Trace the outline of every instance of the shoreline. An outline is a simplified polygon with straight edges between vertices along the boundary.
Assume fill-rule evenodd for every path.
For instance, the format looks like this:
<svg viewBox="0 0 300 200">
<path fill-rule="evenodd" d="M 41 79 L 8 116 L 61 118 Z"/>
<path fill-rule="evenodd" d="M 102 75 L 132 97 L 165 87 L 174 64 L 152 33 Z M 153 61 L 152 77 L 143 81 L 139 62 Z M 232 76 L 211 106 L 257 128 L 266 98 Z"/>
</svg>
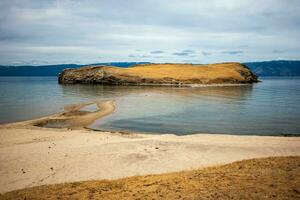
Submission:
<svg viewBox="0 0 300 200">
<path fill-rule="evenodd" d="M 159 174 L 187 170 L 200 169 L 206 167 L 224 164 L 246 159 L 279 156 L 300 156 L 300 137 L 262 136 L 214 134 L 198 134 L 177 136 L 173 134 L 152 134 L 128 133 L 105 131 L 95 131 L 85 128 L 87 123 L 114 112 L 115 108 L 113 100 L 103 102 L 92 102 L 85 104 L 67 106 L 65 112 L 37 119 L 14 123 L 0 125 L 0 193 L 41 185 L 104 179 L 112 180 L 131 176 Z M 67 120 L 71 126 L 59 128 L 46 128 L 38 126 L 50 120 Z M 78 112 L 82 107 L 96 103 L 100 109 L 94 113 Z"/>
<path fill-rule="evenodd" d="M 130 84 L 111 84 L 93 83 L 93 84 L 97 85 L 116 86 L 122 87 L 123 86 L 130 86 L 137 87 L 141 86 L 141 87 L 145 86 L 145 87 L 149 86 L 162 87 L 180 87 L 184 88 L 185 87 L 189 88 L 206 87 L 232 87 L 247 86 L 251 86 L 254 84 L 256 84 L 262 82 L 261 80 L 256 81 L 258 82 L 250 83 L 218 83 L 200 84 L 187 84 L 183 83 L 179 84 L 158 83 L 159 84 L 153 83 L 148 83 Z M 91 83 L 65 83 L 62 85 L 74 85 L 79 84 L 88 85 Z"/>
</svg>

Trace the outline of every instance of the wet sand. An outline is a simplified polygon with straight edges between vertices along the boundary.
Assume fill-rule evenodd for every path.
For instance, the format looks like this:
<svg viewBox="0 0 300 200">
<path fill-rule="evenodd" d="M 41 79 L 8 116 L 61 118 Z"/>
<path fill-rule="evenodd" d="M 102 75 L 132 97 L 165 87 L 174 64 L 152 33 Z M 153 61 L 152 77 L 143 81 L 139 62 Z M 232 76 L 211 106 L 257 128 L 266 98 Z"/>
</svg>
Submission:
<svg viewBox="0 0 300 200">
<path fill-rule="evenodd" d="M 234 162 L 239 160 L 273 156 L 300 156 L 300 137 L 245 136 L 213 134 L 198 134 L 185 136 L 140 134 L 136 133 L 129 134 L 94 131 L 83 128 L 97 118 L 105 116 L 114 111 L 113 101 L 97 102 L 100 111 L 90 113 L 77 111 L 86 104 L 70 106 L 62 113 L 39 119 L 9 124 L 0 126 L 0 192 L 2 193 L 14 190 L 41 185 L 91 180 L 112 179 L 141 175 L 157 174 L 195 169 Z M 57 120 L 67 124 L 67 127 L 47 128 L 41 126 L 52 120 Z"/>
</svg>

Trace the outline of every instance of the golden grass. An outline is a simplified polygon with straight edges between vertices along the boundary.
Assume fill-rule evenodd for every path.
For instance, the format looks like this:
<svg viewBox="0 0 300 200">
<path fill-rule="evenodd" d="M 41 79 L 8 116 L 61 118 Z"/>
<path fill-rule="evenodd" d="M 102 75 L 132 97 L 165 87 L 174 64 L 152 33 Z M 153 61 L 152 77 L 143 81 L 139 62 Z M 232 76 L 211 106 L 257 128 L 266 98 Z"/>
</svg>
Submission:
<svg viewBox="0 0 300 200">
<path fill-rule="evenodd" d="M 106 70 L 113 74 L 137 76 L 145 78 L 154 79 L 168 78 L 169 77 L 179 80 L 198 79 L 211 79 L 226 78 L 230 77 L 240 81 L 244 79 L 238 71 L 244 71 L 248 70 L 238 63 L 223 63 L 221 64 L 198 65 L 186 64 L 154 64 L 138 65 L 134 67 L 128 68 L 109 67 L 105 67 Z"/>
<path fill-rule="evenodd" d="M 157 175 L 133 177 L 110 181 L 90 181 L 43 186 L 14 191 L 1 195 L 0 199 L 300 199 L 300 157 L 293 157 L 275 157 L 240 161 L 225 165 L 197 170 Z"/>
</svg>

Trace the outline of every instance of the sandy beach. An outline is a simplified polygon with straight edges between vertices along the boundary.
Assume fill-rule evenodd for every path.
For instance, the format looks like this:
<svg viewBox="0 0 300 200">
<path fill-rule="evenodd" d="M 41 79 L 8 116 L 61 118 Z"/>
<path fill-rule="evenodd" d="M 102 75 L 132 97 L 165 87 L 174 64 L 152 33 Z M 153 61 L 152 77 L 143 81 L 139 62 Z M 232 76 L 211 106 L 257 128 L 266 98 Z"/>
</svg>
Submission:
<svg viewBox="0 0 300 200">
<path fill-rule="evenodd" d="M 224 164 L 246 159 L 276 156 L 300 156 L 300 137 L 247 136 L 228 135 L 214 134 L 197 134 L 185 136 L 178 136 L 170 134 L 162 135 L 156 135 L 133 133 L 127 134 L 96 131 L 85 129 L 86 124 L 91 122 L 97 118 L 105 116 L 114 111 L 114 104 L 112 100 L 98 103 L 100 110 L 92 113 L 78 112 L 84 105 L 70 106 L 62 113 L 39 119 L 3 125 L 0 126 L 0 192 L 3 193 L 14 190 L 42 185 L 91 180 L 112 179 L 141 175 L 157 174 L 195 169 Z M 36 125 L 42 125 L 52 120 L 61 120 L 68 123 L 68 127 L 62 128 L 47 128 Z"/>
<path fill-rule="evenodd" d="M 62 199 L 84 199 L 88 200 L 93 199 L 106 199 L 110 200 L 119 199 L 143 199 L 147 200 L 160 199 L 168 199 L 172 200 L 177 199 L 238 199 L 300 199 L 300 176 L 299 178 L 300 171 L 300 156 L 290 156 L 286 157 L 278 157 L 258 158 L 234 162 L 229 164 L 218 166 L 208 167 L 195 170 L 161 174 L 157 175 L 136 176 L 114 180 L 96 180 L 46 185 L 23 189 L 3 194 L 0 194 L 0 199 L 6 200 L 13 199 L 47 199 L 51 200 Z"/>
</svg>

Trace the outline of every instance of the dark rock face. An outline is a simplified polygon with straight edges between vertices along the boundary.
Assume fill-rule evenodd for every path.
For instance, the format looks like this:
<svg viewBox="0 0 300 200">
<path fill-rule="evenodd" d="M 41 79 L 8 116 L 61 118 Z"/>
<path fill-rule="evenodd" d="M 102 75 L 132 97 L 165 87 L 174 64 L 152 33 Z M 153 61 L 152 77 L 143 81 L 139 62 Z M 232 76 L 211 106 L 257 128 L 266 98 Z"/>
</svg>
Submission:
<svg viewBox="0 0 300 200">
<path fill-rule="evenodd" d="M 102 70 L 102 67 L 84 67 L 79 69 L 82 69 L 79 71 L 75 69 L 66 69 L 64 70 L 59 74 L 58 81 L 61 84 L 65 84 L 84 83 L 103 83 L 101 82 L 104 78 L 105 74 L 104 70 Z"/>
<path fill-rule="evenodd" d="M 257 76 L 250 71 L 247 67 L 240 64 L 238 64 L 238 67 L 234 66 L 236 68 L 230 70 L 239 75 L 237 76 L 230 76 L 222 75 L 212 78 L 208 76 L 206 77 L 200 74 L 199 78 L 196 76 L 184 78 L 180 77 L 181 70 L 180 72 L 174 68 L 174 71 L 166 76 L 165 75 L 160 77 L 155 76 L 160 69 L 156 68 L 153 74 L 155 75 L 150 75 L 144 72 L 143 66 L 137 66 L 138 70 L 130 71 L 125 69 L 113 67 L 104 66 L 84 67 L 77 69 L 65 69 L 59 74 L 58 81 L 61 84 L 75 84 L 79 83 L 86 84 L 96 84 L 119 85 L 177 85 L 200 84 L 232 84 L 253 83 L 258 82 Z M 170 64 L 151 64 L 154 68 L 158 65 L 164 70 L 164 65 L 170 66 Z M 179 64 L 182 69 L 183 73 L 185 69 L 185 64 Z M 192 67 L 188 65 L 189 69 L 195 70 L 197 67 Z M 146 66 L 148 71 L 150 66 Z M 225 74 L 227 69 L 225 68 Z M 178 67 L 178 63 L 176 66 Z M 220 74 L 221 72 L 217 72 Z"/>
</svg>

